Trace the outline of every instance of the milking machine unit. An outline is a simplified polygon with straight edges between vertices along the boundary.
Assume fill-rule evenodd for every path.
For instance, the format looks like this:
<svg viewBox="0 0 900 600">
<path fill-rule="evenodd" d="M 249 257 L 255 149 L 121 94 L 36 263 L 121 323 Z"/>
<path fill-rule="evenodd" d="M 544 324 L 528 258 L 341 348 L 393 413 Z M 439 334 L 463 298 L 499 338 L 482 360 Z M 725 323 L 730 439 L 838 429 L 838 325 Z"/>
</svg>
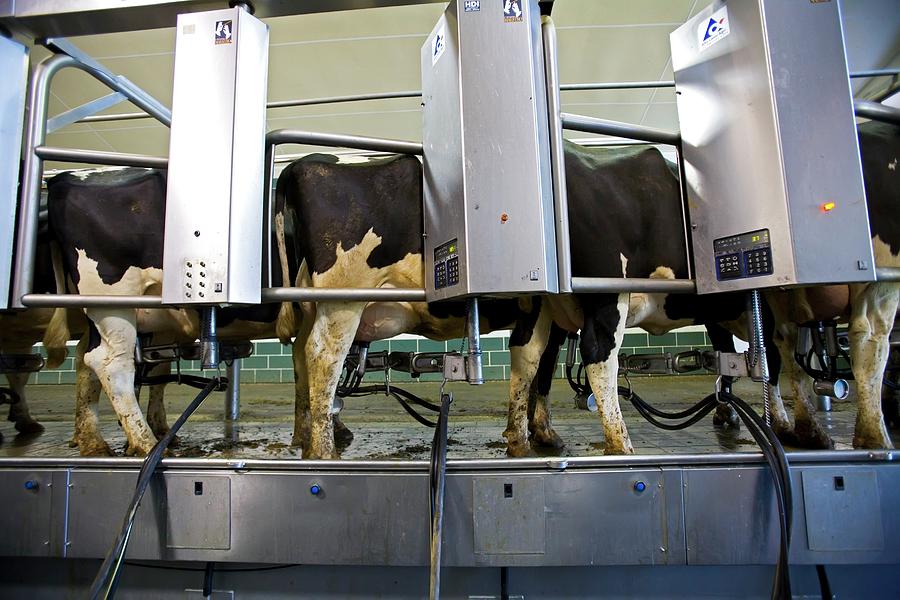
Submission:
<svg viewBox="0 0 900 600">
<path fill-rule="evenodd" d="M 268 25 L 251 15 L 249 5 L 240 2 L 235 8 L 179 15 L 176 27 L 176 50 L 167 191 L 164 249 L 163 304 L 198 308 L 200 315 L 200 361 L 203 369 L 218 369 L 221 358 L 217 336 L 217 306 L 235 304 L 259 304 L 261 299 L 262 202 L 264 187 L 263 167 L 268 59 Z M 91 598 L 113 597 L 138 505 L 166 449 L 181 425 L 213 390 L 221 389 L 222 377 L 213 376 L 144 461 L 133 498 L 119 534 L 91 587 Z M 146 348 L 137 355 L 162 361 L 169 355 L 161 349 Z"/>
</svg>

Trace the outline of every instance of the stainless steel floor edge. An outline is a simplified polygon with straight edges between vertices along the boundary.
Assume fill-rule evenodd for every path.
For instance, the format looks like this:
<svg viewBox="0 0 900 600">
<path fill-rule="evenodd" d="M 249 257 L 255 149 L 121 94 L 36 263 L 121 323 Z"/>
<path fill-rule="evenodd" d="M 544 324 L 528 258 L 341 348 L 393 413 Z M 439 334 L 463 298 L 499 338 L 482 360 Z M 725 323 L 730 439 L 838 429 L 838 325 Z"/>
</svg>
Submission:
<svg viewBox="0 0 900 600">
<path fill-rule="evenodd" d="M 666 454 L 652 455 L 567 457 L 479 459 L 449 460 L 447 466 L 449 472 L 512 471 L 553 471 L 595 469 L 621 469 L 672 466 L 716 466 L 759 464 L 765 463 L 762 454 L 742 452 L 671 455 Z M 328 460 L 316 461 L 297 459 L 174 458 L 162 460 L 162 468 L 169 470 L 275 471 L 334 472 L 427 472 L 429 465 L 425 460 Z M 0 468 L 139 469 L 144 459 L 130 457 L 0 457 Z M 897 450 L 841 450 L 837 451 L 800 451 L 787 453 L 790 465 L 868 463 L 891 463 L 897 458 Z"/>
</svg>

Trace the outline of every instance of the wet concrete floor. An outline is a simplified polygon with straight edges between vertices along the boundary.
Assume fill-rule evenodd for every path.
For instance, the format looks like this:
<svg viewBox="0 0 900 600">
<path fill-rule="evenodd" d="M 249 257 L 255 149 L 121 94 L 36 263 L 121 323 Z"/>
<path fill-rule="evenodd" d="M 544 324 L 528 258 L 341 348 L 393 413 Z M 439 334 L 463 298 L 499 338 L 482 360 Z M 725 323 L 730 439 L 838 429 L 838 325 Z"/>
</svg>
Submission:
<svg viewBox="0 0 900 600">
<path fill-rule="evenodd" d="M 293 415 L 293 384 L 246 384 L 241 387 L 241 417 L 230 433 L 224 425 L 224 394 L 214 392 L 182 428 L 174 455 L 189 457 L 299 458 L 299 449 L 291 447 Z M 347 399 L 342 418 L 355 435 L 353 442 L 341 452 L 344 459 L 428 459 L 433 430 L 417 423 L 390 397 L 374 395 Z M 497 381 L 478 386 L 456 383 L 446 385 L 455 398 L 451 409 L 448 456 L 452 459 L 504 457 L 506 445 L 501 433 L 506 426 L 507 382 Z M 0 426 L 4 438 L 0 448 L 0 456 L 36 456 L 59 457 L 78 456 L 78 450 L 69 446 L 74 424 L 74 386 L 65 385 L 34 385 L 27 387 L 28 399 L 33 415 L 46 427 L 42 434 L 19 435 L 5 419 Z M 756 446 L 746 428 L 724 430 L 713 426 L 712 415 L 684 431 L 662 431 L 644 420 L 627 401 L 621 403 L 637 454 L 671 454 L 756 451 Z M 565 381 L 555 381 L 551 401 L 554 427 L 567 444 L 557 455 L 578 456 L 603 454 L 605 444 L 598 414 L 574 408 L 573 394 Z M 634 389 L 647 401 L 668 412 L 685 408 L 713 391 L 714 376 L 659 377 L 634 378 Z M 820 420 L 835 439 L 837 449 L 850 449 L 856 408 L 852 399 L 834 403 L 832 412 L 819 414 Z M 101 430 L 115 452 L 123 454 L 126 440 L 105 397 L 100 402 Z M 169 385 L 165 400 L 171 424 L 197 392 L 190 387 Z M 734 392 L 762 412 L 761 385 L 741 380 L 736 384 Z M 433 403 L 438 401 L 439 383 L 414 383 L 401 386 Z M 146 408 L 147 391 L 143 392 L 141 405 Z"/>
</svg>

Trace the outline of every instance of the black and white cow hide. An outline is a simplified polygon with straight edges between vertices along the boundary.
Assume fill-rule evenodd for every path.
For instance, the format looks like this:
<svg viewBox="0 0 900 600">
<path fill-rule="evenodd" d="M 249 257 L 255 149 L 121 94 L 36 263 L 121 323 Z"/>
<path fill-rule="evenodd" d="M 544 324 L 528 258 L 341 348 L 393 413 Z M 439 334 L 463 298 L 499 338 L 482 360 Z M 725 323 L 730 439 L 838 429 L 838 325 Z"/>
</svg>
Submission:
<svg viewBox="0 0 900 600">
<path fill-rule="evenodd" d="M 48 181 L 48 205 L 51 234 L 60 246 L 64 271 L 77 293 L 88 295 L 158 295 L 161 291 L 166 192 L 165 171 L 127 168 L 78 174 L 63 173 Z M 145 455 L 168 429 L 162 397 L 162 386 L 152 386 L 147 420 L 138 406 L 134 387 L 136 338 L 138 334 L 153 334 L 154 343 L 189 342 L 198 338 L 199 320 L 196 311 L 177 309 L 126 309 L 86 308 L 88 333 L 79 344 L 76 355 L 76 425 L 74 442 L 83 454 L 111 454 L 98 428 L 97 405 L 100 388 L 107 394 L 126 434 L 129 454 Z M 219 338 L 225 341 L 273 337 L 277 306 L 263 305 L 258 307 L 221 309 L 218 316 Z M 169 370 L 166 364 L 150 373 L 156 375 Z M 69 339 L 66 333 L 57 333 L 55 339 Z M 275 279 L 280 282 L 280 270 Z"/>
</svg>

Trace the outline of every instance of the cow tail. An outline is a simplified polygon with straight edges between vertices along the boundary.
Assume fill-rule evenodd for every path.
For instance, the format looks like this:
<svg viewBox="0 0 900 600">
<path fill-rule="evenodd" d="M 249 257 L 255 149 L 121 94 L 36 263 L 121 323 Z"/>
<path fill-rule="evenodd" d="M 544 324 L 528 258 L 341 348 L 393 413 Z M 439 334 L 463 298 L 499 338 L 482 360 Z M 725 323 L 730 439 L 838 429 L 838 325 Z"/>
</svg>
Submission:
<svg viewBox="0 0 900 600">
<path fill-rule="evenodd" d="M 276 240 L 283 281 L 282 285 L 289 286 L 294 281 L 297 274 L 291 273 L 287 253 L 287 242 L 285 232 L 286 207 L 283 186 L 283 178 L 279 177 L 276 187 L 275 202 L 275 214 L 274 219 Z M 298 327 L 297 314 L 291 302 L 282 302 L 276 321 L 276 335 L 283 344 L 291 344 L 292 337 L 296 334 Z"/>
<path fill-rule="evenodd" d="M 68 353 L 67 343 L 70 338 L 70 333 L 68 325 L 67 308 L 55 308 L 48 327 L 44 332 L 43 342 L 48 356 L 47 363 L 47 368 L 58 368 L 66 358 Z M 51 242 L 51 253 L 57 294 L 65 294 L 65 276 L 63 270 L 61 252 L 57 242 Z"/>
</svg>

